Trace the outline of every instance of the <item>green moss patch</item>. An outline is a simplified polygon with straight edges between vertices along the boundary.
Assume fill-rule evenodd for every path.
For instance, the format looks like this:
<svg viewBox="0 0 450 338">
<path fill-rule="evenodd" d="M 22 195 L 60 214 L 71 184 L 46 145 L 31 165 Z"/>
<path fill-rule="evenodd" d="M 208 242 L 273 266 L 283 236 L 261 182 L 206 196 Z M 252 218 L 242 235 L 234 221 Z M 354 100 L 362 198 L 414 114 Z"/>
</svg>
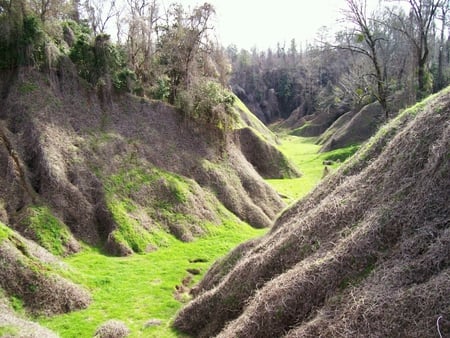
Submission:
<svg viewBox="0 0 450 338">
<path fill-rule="evenodd" d="M 203 233 L 203 219 L 196 214 L 197 205 L 193 205 L 193 195 L 197 198 L 204 193 L 194 186 L 195 182 L 175 174 L 153 167 L 137 167 L 127 170 L 123 169 L 111 176 L 104 178 L 107 205 L 118 228 L 112 234 L 114 240 L 133 252 L 142 253 L 160 247 L 168 246 L 175 238 L 185 241 L 191 241 L 195 235 Z"/>
<path fill-rule="evenodd" d="M 13 337 L 18 335 L 19 333 L 19 329 L 16 327 L 12 325 L 0 325 L 0 337 Z"/>
<path fill-rule="evenodd" d="M 71 239 L 70 231 L 66 225 L 53 215 L 51 211 L 47 207 L 37 206 L 29 208 L 29 214 L 27 222 L 28 228 L 33 231 L 33 233 L 38 243 L 52 253 L 58 255 L 63 255 L 66 251 L 66 246 Z"/>
<path fill-rule="evenodd" d="M 150 250 L 153 248 L 158 247 L 167 246 L 170 241 L 170 236 L 162 231 L 153 230 L 151 231 L 145 229 L 140 225 L 138 221 L 130 216 L 130 213 L 137 208 L 130 200 L 126 200 L 120 201 L 115 199 L 108 202 L 108 207 L 118 227 L 117 229 L 113 231 L 112 235 L 117 242 L 137 253 L 142 253 Z"/>
<path fill-rule="evenodd" d="M 12 231 L 5 225 L 1 222 L 0 223 L 0 243 L 5 240 L 11 235 Z"/>
</svg>

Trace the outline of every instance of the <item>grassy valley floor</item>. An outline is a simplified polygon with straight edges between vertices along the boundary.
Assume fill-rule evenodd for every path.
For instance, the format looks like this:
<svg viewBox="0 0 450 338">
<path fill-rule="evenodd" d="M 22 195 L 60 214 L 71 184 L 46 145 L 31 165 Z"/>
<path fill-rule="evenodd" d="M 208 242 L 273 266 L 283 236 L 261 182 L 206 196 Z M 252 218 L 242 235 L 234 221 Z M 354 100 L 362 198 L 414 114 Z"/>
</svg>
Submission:
<svg viewBox="0 0 450 338">
<path fill-rule="evenodd" d="M 62 337 L 92 337 L 99 325 L 110 319 L 122 320 L 131 331 L 130 337 L 178 337 L 182 336 L 170 327 L 171 319 L 189 297 L 187 293 L 179 295 L 180 300 L 175 299 L 176 285 L 181 286 L 183 279 L 193 278 L 189 285 L 191 286 L 200 279 L 212 263 L 238 244 L 248 239 L 265 234 L 265 230 L 257 230 L 235 220 L 230 220 L 220 226 L 211 226 L 209 235 L 190 243 L 184 243 L 167 236 L 167 247 L 145 254 L 138 254 L 128 257 L 109 257 L 92 248 L 85 248 L 82 252 L 64 259 L 69 266 L 68 277 L 86 287 L 93 293 L 93 302 L 87 309 L 58 316 L 37 318 L 41 324 L 55 331 Z M 186 269 L 199 269 L 201 274 L 193 276 Z"/>
<path fill-rule="evenodd" d="M 319 153 L 321 146 L 316 144 L 316 138 L 307 138 L 284 134 L 280 136 L 281 144 L 279 148 L 300 170 L 302 174 L 301 178 L 285 179 L 272 179 L 266 180 L 269 184 L 281 194 L 287 203 L 293 202 L 303 197 L 314 188 L 323 177 L 325 168 L 324 161 L 331 161 L 332 163 L 326 167 L 330 170 L 336 170 L 342 163 L 347 158 L 355 153 L 360 146 L 356 145 L 323 153 Z"/>
<path fill-rule="evenodd" d="M 187 291 L 176 294 L 177 286 L 182 289 L 183 279 L 188 287 L 198 282 L 213 262 L 227 253 L 235 246 L 251 238 L 263 235 L 267 230 L 257 230 L 232 218 L 220 226 L 210 226 L 208 235 L 189 243 L 183 243 L 164 233 L 157 235 L 167 245 L 154 252 L 126 257 L 114 257 L 106 256 L 97 249 L 86 247 L 82 252 L 64 259 L 68 266 L 67 276 L 90 290 L 93 296 L 93 302 L 87 309 L 58 316 L 37 318 L 41 324 L 53 330 L 63 338 L 80 337 L 92 337 L 99 326 L 106 321 L 112 319 L 123 321 L 131 331 L 130 337 L 183 337 L 171 328 L 171 321 L 176 313 L 189 298 Z M 303 138 L 295 136 L 282 135 L 280 148 L 290 160 L 294 162 L 303 174 L 301 178 L 277 180 L 266 180 L 290 203 L 307 194 L 322 178 L 324 170 L 323 160 L 340 160 L 329 167 L 336 168 L 347 157 L 355 152 L 358 147 L 351 147 L 326 153 L 318 154 L 320 146 L 316 145 L 314 138 Z M 189 274 L 188 269 L 200 270 L 200 274 L 195 275 Z"/>
</svg>

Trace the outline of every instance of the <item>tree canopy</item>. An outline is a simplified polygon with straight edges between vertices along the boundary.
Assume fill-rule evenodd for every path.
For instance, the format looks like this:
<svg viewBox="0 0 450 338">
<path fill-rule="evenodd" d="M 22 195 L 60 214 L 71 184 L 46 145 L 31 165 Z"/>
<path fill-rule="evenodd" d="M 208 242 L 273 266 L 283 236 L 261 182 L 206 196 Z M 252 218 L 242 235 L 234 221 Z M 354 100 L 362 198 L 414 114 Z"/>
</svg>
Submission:
<svg viewBox="0 0 450 338">
<path fill-rule="evenodd" d="M 13 68 L 21 65 L 50 69 L 58 63 L 58 58 L 68 56 L 76 66 L 78 74 L 94 86 L 105 83 L 118 90 L 165 101 L 185 109 L 196 106 L 195 100 L 205 89 L 220 84 L 225 91 L 229 84 L 237 94 L 255 103 L 253 108 L 262 111 L 258 114 L 266 122 L 288 118 L 295 110 L 304 116 L 318 111 L 356 108 L 377 100 L 387 113 L 442 88 L 450 82 L 449 0 L 384 0 L 377 9 L 369 9 L 365 0 L 345 0 L 347 9 L 342 14 L 345 27 L 332 38 L 325 28 L 319 32 L 316 44 L 298 43 L 294 38 L 288 42 L 280 42 L 274 50 L 239 50 L 233 45 L 225 49 L 217 41 L 212 23 L 216 12 L 211 4 L 206 3 L 188 10 L 179 4 L 163 6 L 159 0 L 127 0 L 126 3 L 106 0 L 0 0 L 0 68 Z M 216 90 L 206 90 L 210 94 L 219 95 Z M 218 96 L 209 101 L 218 102 Z"/>
</svg>

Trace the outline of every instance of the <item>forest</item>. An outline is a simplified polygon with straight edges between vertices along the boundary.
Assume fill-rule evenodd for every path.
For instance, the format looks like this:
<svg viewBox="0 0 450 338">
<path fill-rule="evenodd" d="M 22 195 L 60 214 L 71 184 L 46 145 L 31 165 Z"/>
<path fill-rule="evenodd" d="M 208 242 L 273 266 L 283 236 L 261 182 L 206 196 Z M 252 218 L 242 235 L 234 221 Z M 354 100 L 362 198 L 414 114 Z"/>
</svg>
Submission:
<svg viewBox="0 0 450 338">
<path fill-rule="evenodd" d="M 288 118 L 295 109 L 299 115 L 307 115 L 320 111 L 359 108 L 373 101 L 379 102 L 386 116 L 446 86 L 449 80 L 450 48 L 448 18 L 448 1 L 411 0 L 407 1 L 381 1 L 376 10 L 362 0 L 346 0 L 342 15 L 343 29 L 332 35 L 330 28 L 324 27 L 318 32 L 316 41 L 305 45 L 294 40 L 278 43 L 276 48 L 264 50 L 237 50 L 236 46 L 221 46 L 215 37 L 215 29 L 212 23 L 216 10 L 209 3 L 193 8 L 186 8 L 176 3 L 166 7 L 156 0 L 129 0 L 125 3 L 97 0 L 81 1 L 4 1 L 0 4 L 1 46 L 1 68 L 5 69 L 20 65 L 26 65 L 44 69 L 54 68 L 60 55 L 68 56 L 76 64 L 79 75 L 94 86 L 105 86 L 174 104 L 193 116 L 209 119 L 201 107 L 205 104 L 226 106 L 230 99 L 223 90 L 230 88 L 253 109 L 255 114 L 266 123 Z M 199 97 L 208 98 L 211 102 L 201 102 Z"/>
</svg>

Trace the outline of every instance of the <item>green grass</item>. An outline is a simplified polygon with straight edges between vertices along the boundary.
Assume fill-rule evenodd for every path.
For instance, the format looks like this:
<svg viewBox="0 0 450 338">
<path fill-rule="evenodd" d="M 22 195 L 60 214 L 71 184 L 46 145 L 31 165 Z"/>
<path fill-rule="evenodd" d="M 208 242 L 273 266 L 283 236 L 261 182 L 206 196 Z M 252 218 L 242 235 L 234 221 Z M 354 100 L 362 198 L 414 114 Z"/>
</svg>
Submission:
<svg viewBox="0 0 450 338">
<path fill-rule="evenodd" d="M 34 233 L 39 244 L 51 252 L 56 255 L 60 255 L 64 254 L 66 245 L 70 240 L 70 233 L 66 225 L 56 218 L 47 207 L 34 206 L 30 208 L 30 215 L 28 219 L 28 226 Z"/>
<path fill-rule="evenodd" d="M 194 281 L 198 281 L 212 263 L 238 244 L 250 238 L 264 234 L 265 230 L 256 230 L 245 224 L 229 219 L 219 226 L 208 225 L 209 235 L 189 243 L 184 243 L 172 238 L 169 246 L 147 254 L 138 254 L 128 257 L 110 257 L 103 255 L 98 249 L 86 248 L 81 252 L 64 260 L 71 267 L 70 278 L 91 290 L 93 297 L 93 302 L 87 309 L 49 318 L 38 318 L 41 324 L 55 331 L 62 337 L 92 337 L 97 327 L 106 320 L 115 319 L 124 321 L 131 331 L 130 337 L 181 337 L 170 326 L 171 320 L 183 304 L 174 298 L 175 286 L 181 284 L 182 279 L 188 275 L 186 268 L 200 268 L 202 275 L 195 276 Z M 144 327 L 150 319 L 159 319 L 164 323 L 160 326 Z M 197 258 L 206 259 L 206 263 L 190 263 L 189 261 Z"/>
<path fill-rule="evenodd" d="M 0 337 L 15 337 L 19 334 L 19 330 L 17 327 L 10 325 L 0 325 Z"/>
<path fill-rule="evenodd" d="M 11 233 L 11 230 L 5 225 L 1 222 L 0 223 L 0 243 L 1 243 L 9 237 Z"/>
<path fill-rule="evenodd" d="M 38 89 L 39 87 L 37 84 L 29 82 L 24 82 L 19 86 L 19 90 L 20 94 L 27 94 L 32 92 Z"/>
<path fill-rule="evenodd" d="M 285 155 L 290 160 L 299 168 L 302 174 L 301 178 L 285 179 L 271 179 L 266 181 L 281 194 L 284 196 L 287 202 L 291 202 L 299 199 L 303 197 L 313 189 L 323 177 L 324 171 L 323 160 L 341 161 L 330 166 L 335 169 L 341 165 L 341 163 L 356 152 L 359 146 L 355 145 L 332 151 L 323 153 L 319 153 L 321 146 L 315 144 L 316 138 L 310 138 L 300 137 L 293 135 L 284 135 L 280 137 L 281 142 L 280 149 Z"/>
<path fill-rule="evenodd" d="M 136 167 L 128 170 L 122 169 L 116 174 L 104 178 L 107 204 L 110 212 L 118 227 L 112 234 L 117 242 L 137 253 L 141 253 L 146 252 L 149 247 L 153 247 L 168 246 L 167 239 L 168 234 L 164 232 L 162 226 L 157 224 L 156 220 L 162 216 L 173 221 L 186 222 L 195 221 L 187 215 L 184 215 L 176 212 L 176 207 L 181 204 L 186 203 L 191 192 L 190 182 L 181 176 L 170 173 L 157 168 Z M 155 222 L 151 230 L 143 228 L 136 219 L 129 216 L 135 211 L 142 207 L 133 201 L 133 194 L 137 194 L 144 189 L 150 189 L 158 183 L 166 192 L 160 193 L 157 198 L 148 199 L 145 211 L 149 214 L 153 215 Z"/>
</svg>

